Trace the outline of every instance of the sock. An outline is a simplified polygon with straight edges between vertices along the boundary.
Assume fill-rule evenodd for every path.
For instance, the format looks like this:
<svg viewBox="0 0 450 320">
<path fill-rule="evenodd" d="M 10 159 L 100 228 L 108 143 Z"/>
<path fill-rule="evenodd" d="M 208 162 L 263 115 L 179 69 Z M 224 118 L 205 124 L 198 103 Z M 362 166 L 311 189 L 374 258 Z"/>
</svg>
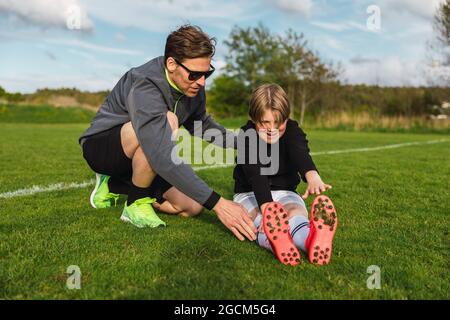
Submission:
<svg viewBox="0 0 450 320">
<path fill-rule="evenodd" d="M 309 221 L 306 217 L 302 216 L 293 216 L 289 221 L 290 229 L 290 233 L 294 243 L 297 248 L 307 253 L 305 242 L 309 234 L 310 230 L 310 225 Z M 258 245 L 268 250 L 272 251 L 272 249 L 267 236 L 263 233 L 258 232 L 256 241 Z M 259 214 L 254 221 L 256 228 L 258 229 L 261 223 L 263 215 Z"/>
<path fill-rule="evenodd" d="M 130 187 L 127 201 L 127 205 L 129 206 L 134 202 L 139 199 L 141 199 L 149 196 L 149 189 L 148 187 L 144 188 L 141 188 L 136 186 L 132 183 L 131 187 Z"/>
<path fill-rule="evenodd" d="M 297 215 L 288 220 L 290 221 L 289 222 L 291 232 L 291 236 L 296 247 L 301 250 L 307 253 L 307 249 L 305 245 L 305 242 L 309 234 L 310 230 L 310 225 L 309 221 L 306 217 Z"/>
<path fill-rule="evenodd" d="M 112 177 L 110 177 L 108 181 L 108 186 L 109 190 L 111 193 L 120 194 L 128 194 L 131 186 L 130 187 L 131 183 L 132 182 L 120 180 L 116 178 Z"/>
<path fill-rule="evenodd" d="M 259 232 L 258 230 L 257 235 L 257 239 L 255 240 L 258 245 L 262 247 L 271 251 L 272 251 L 272 249 L 268 239 L 264 232 Z M 254 223 L 257 229 L 259 229 L 260 226 L 262 221 L 262 214 L 258 214 L 254 221 Z"/>
</svg>

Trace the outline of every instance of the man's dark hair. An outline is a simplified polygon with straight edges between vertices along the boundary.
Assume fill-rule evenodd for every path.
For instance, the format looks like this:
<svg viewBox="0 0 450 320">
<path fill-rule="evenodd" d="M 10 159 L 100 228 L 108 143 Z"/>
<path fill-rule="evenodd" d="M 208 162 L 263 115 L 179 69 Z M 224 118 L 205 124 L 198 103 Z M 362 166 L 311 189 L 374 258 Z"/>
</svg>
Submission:
<svg viewBox="0 0 450 320">
<path fill-rule="evenodd" d="M 215 52 L 216 38 L 210 38 L 207 34 L 202 31 L 200 27 L 187 24 L 180 27 L 178 30 L 171 32 L 167 38 L 165 48 L 165 63 L 169 57 L 176 59 L 181 62 L 186 59 L 200 58 L 205 57 L 212 57 Z"/>
</svg>

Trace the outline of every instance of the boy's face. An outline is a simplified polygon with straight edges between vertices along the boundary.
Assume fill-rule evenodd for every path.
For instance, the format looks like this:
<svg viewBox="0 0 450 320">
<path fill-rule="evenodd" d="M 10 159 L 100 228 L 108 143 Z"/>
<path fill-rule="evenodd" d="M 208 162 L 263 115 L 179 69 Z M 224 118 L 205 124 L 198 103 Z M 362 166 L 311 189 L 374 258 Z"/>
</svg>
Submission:
<svg viewBox="0 0 450 320">
<path fill-rule="evenodd" d="M 265 142 L 271 144 L 275 143 L 285 134 L 286 128 L 287 120 L 281 123 L 277 121 L 273 111 L 269 109 L 264 112 L 263 116 L 259 122 L 255 123 L 258 134 Z"/>
<path fill-rule="evenodd" d="M 198 93 L 201 88 L 205 86 L 205 78 L 203 75 L 200 79 L 193 81 L 189 80 L 189 72 L 177 63 L 173 58 L 169 57 L 166 65 L 169 75 L 171 79 L 184 94 L 189 97 L 195 97 Z M 190 70 L 205 72 L 210 70 L 211 57 L 204 57 L 202 58 L 186 59 L 180 62 L 185 66 Z"/>
</svg>

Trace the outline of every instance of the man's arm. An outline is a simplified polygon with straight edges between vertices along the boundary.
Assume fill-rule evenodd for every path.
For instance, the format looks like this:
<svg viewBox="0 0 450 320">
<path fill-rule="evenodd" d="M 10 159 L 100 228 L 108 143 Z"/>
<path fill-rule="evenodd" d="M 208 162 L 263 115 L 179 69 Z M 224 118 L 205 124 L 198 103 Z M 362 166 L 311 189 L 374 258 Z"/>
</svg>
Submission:
<svg viewBox="0 0 450 320">
<path fill-rule="evenodd" d="M 256 229 L 243 207 L 229 200 L 223 198 L 215 192 L 202 180 L 196 175 L 191 166 L 184 163 L 176 156 L 175 147 L 175 142 L 171 140 L 172 130 L 167 119 L 167 107 L 160 91 L 151 83 L 143 79 L 137 82 L 131 90 L 127 98 L 127 105 L 133 127 L 137 136 L 139 143 L 153 170 L 159 175 L 179 190 L 205 207 L 210 210 L 214 210 L 222 223 L 240 240 L 244 240 L 243 235 L 250 240 L 256 240 Z"/>
<path fill-rule="evenodd" d="M 191 166 L 184 163 L 177 157 L 176 152 L 172 152 L 175 147 L 175 142 L 171 140 L 172 131 L 167 119 L 166 114 L 168 110 L 161 93 L 157 87 L 147 80 L 143 79 L 133 85 L 127 98 L 127 104 L 132 124 L 140 144 L 153 170 L 159 175 L 182 192 L 202 205 L 206 208 L 210 210 L 216 205 L 221 197 L 215 192 L 202 180 L 196 175 Z"/>
</svg>

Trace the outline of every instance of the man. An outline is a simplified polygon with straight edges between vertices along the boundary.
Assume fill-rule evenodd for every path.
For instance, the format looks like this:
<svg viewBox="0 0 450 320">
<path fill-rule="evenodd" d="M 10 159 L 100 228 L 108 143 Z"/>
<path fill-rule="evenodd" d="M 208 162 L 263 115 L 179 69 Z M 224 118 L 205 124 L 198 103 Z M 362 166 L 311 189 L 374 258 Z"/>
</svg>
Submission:
<svg viewBox="0 0 450 320">
<path fill-rule="evenodd" d="M 96 185 L 91 195 L 91 204 L 96 208 L 106 208 L 116 201 L 119 193 L 129 194 L 121 218 L 139 227 L 150 227 L 165 226 L 164 222 L 157 216 L 152 205 L 161 212 L 191 216 L 200 213 L 203 207 L 214 211 L 222 223 L 240 240 L 244 240 L 244 236 L 250 240 L 256 240 L 256 229 L 242 206 L 221 197 L 196 175 L 191 166 L 184 163 L 175 164 L 170 156 L 175 145 L 171 138 L 174 131 L 182 124 L 192 135 L 197 131 L 194 127 L 194 121 L 202 121 L 202 135 L 207 129 L 214 128 L 219 129 L 224 138 L 221 147 L 236 147 L 236 136 L 214 121 L 206 112 L 205 82 L 214 70 L 210 63 L 215 50 L 214 41 L 198 27 L 186 25 L 171 33 L 167 38 L 164 57 L 158 57 L 137 68 L 132 68 L 121 78 L 100 108 L 90 126 L 80 138 L 84 158 L 97 175 Z"/>
</svg>

